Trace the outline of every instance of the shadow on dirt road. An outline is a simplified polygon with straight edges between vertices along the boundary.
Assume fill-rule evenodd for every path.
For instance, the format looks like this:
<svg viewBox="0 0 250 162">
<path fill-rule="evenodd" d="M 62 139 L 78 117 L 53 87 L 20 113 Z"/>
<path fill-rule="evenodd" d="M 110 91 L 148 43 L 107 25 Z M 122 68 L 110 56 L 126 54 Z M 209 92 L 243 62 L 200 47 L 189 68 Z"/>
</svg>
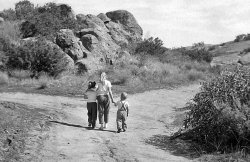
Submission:
<svg viewBox="0 0 250 162">
<path fill-rule="evenodd" d="M 13 93 L 0 93 L 0 100 L 20 103 L 47 110 L 52 110 L 60 117 L 56 120 L 50 120 L 51 126 L 47 137 L 43 144 L 43 148 L 37 153 L 37 161 L 103 161 L 111 162 L 114 161 L 155 161 L 182 162 L 190 161 L 190 153 L 187 148 L 177 141 L 170 141 L 169 136 L 179 128 L 165 127 L 174 121 L 176 107 L 184 107 L 187 102 L 199 91 L 199 85 L 189 85 L 191 86 L 177 88 L 172 90 L 163 89 L 150 91 L 129 96 L 128 100 L 130 104 L 130 114 L 127 122 L 128 128 L 127 132 L 116 133 L 116 112 L 117 108 L 112 105 L 110 111 L 110 121 L 108 127 L 105 131 L 98 130 L 98 128 L 89 130 L 87 126 L 87 115 L 86 102 L 80 98 L 76 98 L 56 96 L 49 96 L 37 94 Z"/>
</svg>

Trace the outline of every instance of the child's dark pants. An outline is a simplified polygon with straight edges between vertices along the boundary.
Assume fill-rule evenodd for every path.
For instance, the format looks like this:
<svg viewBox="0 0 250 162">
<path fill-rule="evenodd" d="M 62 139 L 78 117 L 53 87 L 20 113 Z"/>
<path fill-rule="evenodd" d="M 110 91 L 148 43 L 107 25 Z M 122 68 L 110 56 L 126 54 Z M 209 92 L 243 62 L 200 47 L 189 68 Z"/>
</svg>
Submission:
<svg viewBox="0 0 250 162">
<path fill-rule="evenodd" d="M 117 120 L 116 118 L 117 124 L 117 129 L 119 130 L 123 129 L 125 132 L 127 128 L 126 119 L 127 121 L 127 111 L 123 110 L 118 110 L 117 113 Z"/>
<path fill-rule="evenodd" d="M 88 116 L 88 122 L 92 124 L 92 127 L 95 127 L 97 118 L 97 103 L 95 102 L 87 102 L 87 106 L 88 114 L 87 112 Z"/>
</svg>

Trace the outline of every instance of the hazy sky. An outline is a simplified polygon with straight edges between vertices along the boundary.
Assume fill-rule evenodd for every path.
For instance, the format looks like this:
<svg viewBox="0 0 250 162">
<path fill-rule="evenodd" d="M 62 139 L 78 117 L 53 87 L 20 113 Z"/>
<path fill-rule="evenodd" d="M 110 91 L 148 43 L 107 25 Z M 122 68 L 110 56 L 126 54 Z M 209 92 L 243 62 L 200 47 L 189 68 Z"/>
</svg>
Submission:
<svg viewBox="0 0 250 162">
<path fill-rule="evenodd" d="M 236 35 L 250 32 L 250 0 L 53 0 L 29 0 L 35 4 L 42 5 L 47 2 L 66 3 L 70 5 L 76 14 L 82 13 L 83 14 L 92 14 L 96 15 L 102 12 L 104 13 L 115 10 L 122 9 L 127 10 L 133 14 L 137 20 L 139 24 L 143 29 L 145 37 L 153 36 L 154 37 L 159 37 L 164 43 L 165 47 L 173 47 L 188 46 L 201 41 L 210 44 L 222 43 L 223 42 L 233 40 Z M 14 8 L 15 3 L 21 0 L 0 0 L 0 10 L 11 8 Z"/>
</svg>

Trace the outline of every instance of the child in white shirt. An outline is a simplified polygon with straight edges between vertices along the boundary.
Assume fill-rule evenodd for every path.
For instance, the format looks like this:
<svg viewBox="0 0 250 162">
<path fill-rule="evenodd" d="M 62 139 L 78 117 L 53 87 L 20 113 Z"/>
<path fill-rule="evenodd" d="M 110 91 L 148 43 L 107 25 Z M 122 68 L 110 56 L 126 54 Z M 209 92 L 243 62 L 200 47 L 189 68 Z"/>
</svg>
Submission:
<svg viewBox="0 0 250 162">
<path fill-rule="evenodd" d="M 87 99 L 87 106 L 88 114 L 87 112 L 88 118 L 88 124 L 89 122 L 88 126 L 93 128 L 94 129 L 96 125 L 97 115 L 97 104 L 96 100 L 97 96 L 96 87 L 96 82 L 89 82 L 88 84 L 88 88 L 86 92 L 84 94 L 84 98 Z"/>
</svg>

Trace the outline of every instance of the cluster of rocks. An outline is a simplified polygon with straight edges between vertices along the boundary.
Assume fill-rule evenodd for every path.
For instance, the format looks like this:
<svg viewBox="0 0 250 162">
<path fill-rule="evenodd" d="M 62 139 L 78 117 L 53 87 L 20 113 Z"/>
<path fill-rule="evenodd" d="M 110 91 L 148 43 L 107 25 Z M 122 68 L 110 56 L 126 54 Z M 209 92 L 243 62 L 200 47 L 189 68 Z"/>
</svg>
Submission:
<svg viewBox="0 0 250 162">
<path fill-rule="evenodd" d="M 79 14 L 74 17 L 78 23 L 83 28 L 78 31 L 73 31 L 69 29 L 61 29 L 56 35 L 55 41 L 55 45 L 59 46 L 66 56 L 68 63 L 69 69 L 75 68 L 76 66 L 82 70 L 90 72 L 99 69 L 103 68 L 107 64 L 113 64 L 116 57 L 120 53 L 125 51 L 129 51 L 129 45 L 134 44 L 142 40 L 143 31 L 132 14 L 125 10 L 117 10 L 111 12 L 101 13 L 96 16 L 91 14 L 86 15 L 82 14 Z M 72 16 L 73 11 L 69 11 L 68 15 Z M 60 7 L 65 7 L 64 3 L 57 6 Z"/>
<path fill-rule="evenodd" d="M 250 40 L 250 34 L 243 34 L 236 36 L 236 40 L 235 38 L 234 42 L 238 42 Z"/>
</svg>

